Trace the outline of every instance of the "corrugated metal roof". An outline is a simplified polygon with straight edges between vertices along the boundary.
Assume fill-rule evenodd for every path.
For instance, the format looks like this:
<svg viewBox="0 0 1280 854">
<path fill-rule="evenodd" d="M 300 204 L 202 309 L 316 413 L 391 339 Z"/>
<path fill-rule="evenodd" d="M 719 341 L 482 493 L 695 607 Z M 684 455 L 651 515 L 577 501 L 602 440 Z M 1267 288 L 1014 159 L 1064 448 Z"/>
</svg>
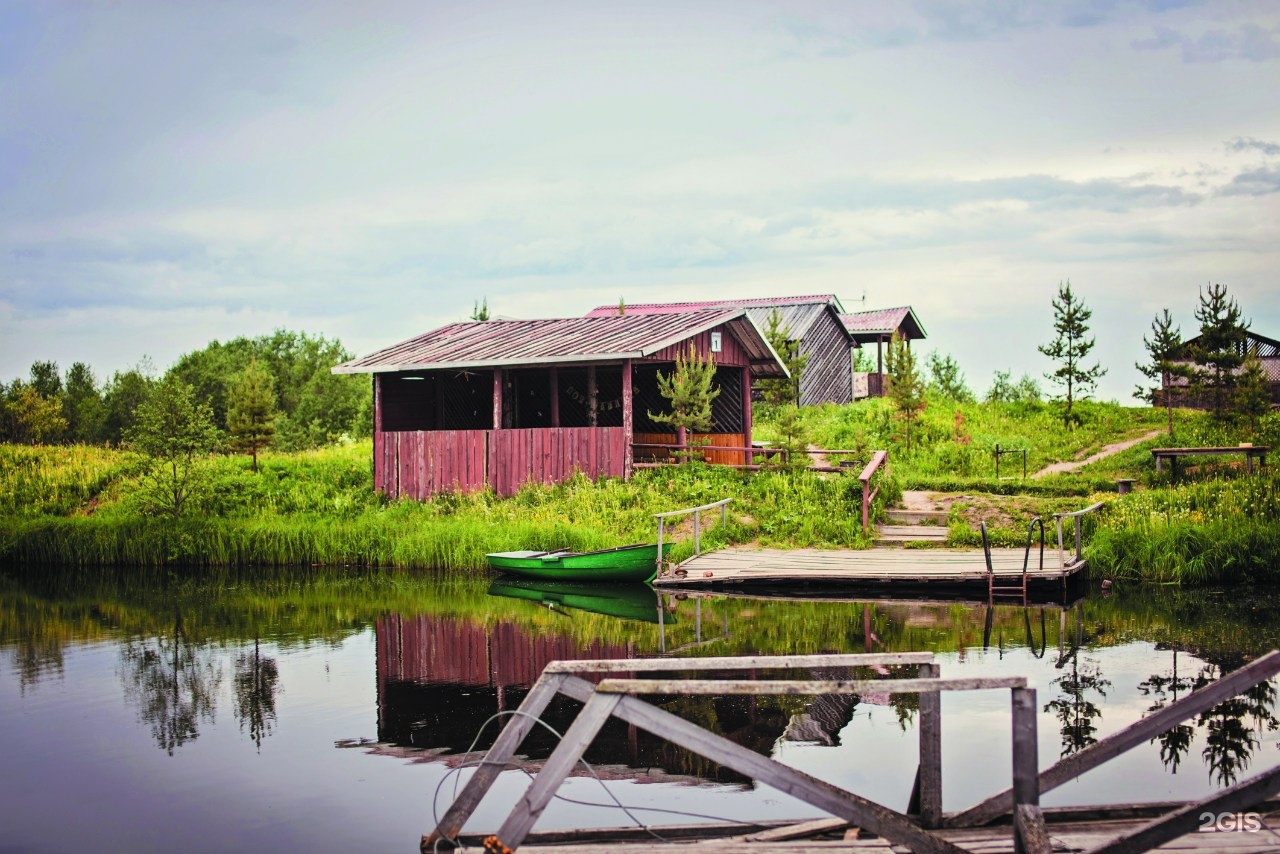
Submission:
<svg viewBox="0 0 1280 854">
<path fill-rule="evenodd" d="M 496 320 L 453 323 L 334 367 L 333 373 L 367 373 L 417 370 L 483 368 L 564 363 L 586 363 L 644 357 L 717 326 L 726 325 L 740 338 L 752 361 L 753 374 L 763 377 L 788 375 L 762 333 L 743 309 L 715 309 L 672 315 L 627 314 L 622 316 L 500 321 Z"/>
<path fill-rule="evenodd" d="M 787 329 L 792 340 L 799 339 L 805 336 L 814 322 L 825 311 L 832 311 L 838 318 L 843 308 L 836 295 L 819 295 L 757 298 L 734 300 L 624 305 L 625 315 L 664 315 L 677 314 L 698 310 L 740 308 L 747 309 L 752 319 L 762 330 L 766 328 L 769 316 L 775 309 L 779 312 L 783 327 Z M 597 306 L 588 313 L 587 317 L 619 316 L 619 306 Z"/>
<path fill-rule="evenodd" d="M 841 320 L 852 335 L 860 341 L 867 340 L 868 336 L 887 334 L 904 327 L 910 339 L 926 338 L 925 330 L 910 306 L 899 307 L 851 313 L 841 314 Z"/>
<path fill-rule="evenodd" d="M 627 313 L 666 314 L 713 308 L 722 308 L 826 304 L 833 304 L 838 311 L 843 311 L 843 306 L 834 294 L 819 295 L 786 296 L 740 299 L 624 305 Z M 618 315 L 618 305 L 603 305 L 589 311 L 587 316 L 599 316 Z"/>
</svg>

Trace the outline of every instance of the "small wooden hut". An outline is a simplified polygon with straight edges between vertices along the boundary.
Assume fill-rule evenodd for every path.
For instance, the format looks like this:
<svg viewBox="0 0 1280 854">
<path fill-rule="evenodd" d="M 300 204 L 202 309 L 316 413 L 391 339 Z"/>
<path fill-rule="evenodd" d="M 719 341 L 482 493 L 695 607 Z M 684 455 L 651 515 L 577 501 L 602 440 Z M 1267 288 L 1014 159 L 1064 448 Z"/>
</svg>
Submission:
<svg viewBox="0 0 1280 854">
<path fill-rule="evenodd" d="M 884 375 L 886 348 L 895 332 L 910 346 L 911 340 L 924 339 L 927 334 L 910 306 L 890 308 L 842 314 L 841 320 L 851 336 L 860 346 L 874 344 L 876 348 L 876 371 L 865 376 L 854 375 L 854 398 L 883 396 L 885 388 Z"/>
<path fill-rule="evenodd" d="M 790 341 L 799 342 L 799 352 L 809 357 L 800 379 L 800 405 L 814 405 L 825 402 L 846 403 L 853 401 L 850 351 L 858 346 L 841 321 L 843 307 L 836 295 L 820 295 L 758 298 L 715 301 L 599 306 L 588 313 L 588 317 L 627 315 L 671 315 L 710 309 L 745 309 L 758 328 L 766 330 L 770 315 L 776 310 Z"/>
<path fill-rule="evenodd" d="M 334 373 L 371 373 L 374 381 L 374 487 L 390 496 L 424 499 L 443 491 L 474 491 L 489 487 L 505 497 L 527 482 L 560 483 L 578 470 L 590 477 L 629 477 L 635 464 L 635 445 L 676 441 L 669 429 L 652 421 L 648 413 L 669 411 L 658 390 L 657 373 L 672 369 L 677 354 L 691 348 L 714 361 L 719 395 L 714 402 L 712 441 L 718 446 L 748 448 L 751 440 L 751 381 L 758 377 L 786 377 L 786 369 L 744 309 L 716 309 L 676 314 L 454 323 L 332 368 Z M 714 462 L 750 462 L 745 451 Z"/>
<path fill-rule="evenodd" d="M 1280 341 L 1247 330 L 1236 353 L 1243 358 L 1253 356 L 1257 357 L 1269 384 L 1272 404 L 1280 407 Z M 1172 406 L 1180 408 L 1208 408 L 1212 406 L 1213 391 L 1195 388 L 1186 377 L 1164 377 L 1162 392 L 1155 400 L 1155 405 L 1164 406 L 1164 395 L 1172 395 Z M 1200 342 L 1200 336 L 1187 340 L 1183 345 L 1184 349 L 1192 348 Z M 1244 371 L 1242 366 L 1234 371 L 1237 376 Z M 1185 364 L 1195 367 L 1188 359 Z"/>
</svg>

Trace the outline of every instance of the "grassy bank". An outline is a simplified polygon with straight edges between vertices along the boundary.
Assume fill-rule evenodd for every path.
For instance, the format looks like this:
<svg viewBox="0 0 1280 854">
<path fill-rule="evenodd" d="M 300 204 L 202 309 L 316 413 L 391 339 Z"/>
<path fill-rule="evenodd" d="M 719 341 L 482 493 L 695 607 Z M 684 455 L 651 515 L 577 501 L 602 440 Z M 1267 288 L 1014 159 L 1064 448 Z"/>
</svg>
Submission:
<svg viewBox="0 0 1280 854">
<path fill-rule="evenodd" d="M 217 458 L 208 461 L 209 489 L 197 513 L 177 519 L 147 516 L 133 502 L 139 466 L 128 454 L 94 449 L 0 447 L 0 560 L 73 565 L 348 565 L 417 568 L 482 568 L 487 551 L 568 547 L 583 550 L 654 539 L 656 532 L 655 513 L 732 497 L 729 525 L 703 532 L 707 546 L 754 542 L 764 545 L 865 547 L 870 543 L 852 521 L 860 516 L 861 488 L 856 476 L 821 477 L 811 473 L 749 475 L 699 464 L 639 472 L 630 482 L 574 480 L 557 486 L 530 485 L 508 500 L 486 493 L 440 496 L 431 502 L 385 501 L 372 491 L 369 442 L 311 452 L 265 455 L 256 474 L 243 457 Z M 892 481 L 885 485 L 884 499 L 896 497 Z M 692 546 L 682 541 L 673 554 L 678 558 Z"/>
</svg>

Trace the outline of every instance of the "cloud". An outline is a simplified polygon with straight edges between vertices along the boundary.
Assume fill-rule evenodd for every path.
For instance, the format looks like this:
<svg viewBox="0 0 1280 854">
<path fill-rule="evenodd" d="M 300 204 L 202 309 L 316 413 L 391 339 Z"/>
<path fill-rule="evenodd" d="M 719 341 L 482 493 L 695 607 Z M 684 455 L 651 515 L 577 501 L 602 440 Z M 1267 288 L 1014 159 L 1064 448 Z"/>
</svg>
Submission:
<svg viewBox="0 0 1280 854">
<path fill-rule="evenodd" d="M 1241 24 L 1234 30 L 1216 29 L 1205 32 L 1196 37 L 1168 27 L 1155 26 L 1153 38 L 1132 40 L 1131 45 L 1139 51 L 1156 51 L 1176 47 L 1180 48 L 1183 62 L 1189 64 L 1222 62 L 1232 60 L 1244 60 L 1254 62 L 1264 62 L 1280 57 L 1280 26 L 1265 27 L 1251 22 Z"/>
<path fill-rule="evenodd" d="M 1260 167 L 1260 168 L 1240 173 L 1233 178 L 1231 182 L 1219 191 L 1223 196 L 1263 196 L 1280 192 L 1280 167 Z"/>
<path fill-rule="evenodd" d="M 1280 155 L 1280 144 L 1265 141 L 1249 137 L 1237 137 L 1226 142 L 1225 147 L 1228 152 L 1235 153 L 1244 153 L 1256 150 L 1267 156 L 1273 156 Z"/>
</svg>

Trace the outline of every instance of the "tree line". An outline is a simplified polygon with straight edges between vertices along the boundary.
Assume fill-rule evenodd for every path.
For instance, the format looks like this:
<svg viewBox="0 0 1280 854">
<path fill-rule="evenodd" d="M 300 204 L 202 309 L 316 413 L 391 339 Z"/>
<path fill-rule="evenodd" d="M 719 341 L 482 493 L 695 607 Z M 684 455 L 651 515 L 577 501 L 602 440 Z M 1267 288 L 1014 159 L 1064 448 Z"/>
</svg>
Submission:
<svg viewBox="0 0 1280 854">
<path fill-rule="evenodd" d="M 212 343 L 181 357 L 161 376 L 147 360 L 100 382 L 89 365 L 77 361 L 63 374 L 55 361 L 34 361 L 27 377 L 0 384 L 0 441 L 25 444 L 83 443 L 118 446 L 129 443 L 150 400 L 186 394 L 195 406 L 207 407 L 210 428 L 220 444 L 251 453 L 268 447 L 280 450 L 297 450 L 321 446 L 343 436 L 362 437 L 372 433 L 371 385 L 365 377 L 331 375 L 330 368 L 353 357 L 337 339 L 280 329 L 269 335 Z"/>
</svg>

